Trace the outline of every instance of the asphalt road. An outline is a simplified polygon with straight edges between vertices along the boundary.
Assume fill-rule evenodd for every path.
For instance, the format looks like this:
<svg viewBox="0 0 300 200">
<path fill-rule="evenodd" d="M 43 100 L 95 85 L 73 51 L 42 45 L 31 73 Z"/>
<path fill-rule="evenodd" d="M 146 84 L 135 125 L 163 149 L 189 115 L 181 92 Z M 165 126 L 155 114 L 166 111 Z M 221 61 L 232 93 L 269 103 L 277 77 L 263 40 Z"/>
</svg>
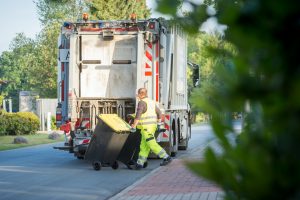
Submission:
<svg viewBox="0 0 300 200">
<path fill-rule="evenodd" d="M 106 199 L 114 195 L 144 176 L 154 169 L 159 167 L 160 159 L 151 159 L 147 168 L 139 171 L 134 170 L 130 170 L 124 165 L 120 163 L 119 169 L 115 170 L 109 167 L 104 167 L 99 171 L 93 170 L 91 163 L 84 160 L 79 160 L 67 152 L 53 149 L 52 147 L 59 144 L 52 144 L 48 145 L 44 145 L 0 152 L 0 199 L 7 200 L 14 200 L 18 199 L 27 200 L 53 199 L 58 200 L 62 199 L 83 200 L 99 200 Z M 214 138 L 209 125 L 192 126 L 192 138 L 190 141 L 188 150 L 179 152 L 176 157 L 187 156 L 192 151 L 198 148 L 201 148 Z"/>
</svg>

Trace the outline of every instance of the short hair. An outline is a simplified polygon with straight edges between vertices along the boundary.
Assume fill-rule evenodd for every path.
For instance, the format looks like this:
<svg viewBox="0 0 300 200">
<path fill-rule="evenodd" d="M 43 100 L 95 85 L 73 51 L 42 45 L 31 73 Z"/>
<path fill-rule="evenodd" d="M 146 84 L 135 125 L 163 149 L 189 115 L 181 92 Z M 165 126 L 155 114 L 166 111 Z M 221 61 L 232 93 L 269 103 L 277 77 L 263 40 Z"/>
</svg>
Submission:
<svg viewBox="0 0 300 200">
<path fill-rule="evenodd" d="M 139 88 L 138 90 L 138 94 L 142 95 L 143 96 L 147 96 L 147 89 L 145 88 Z"/>
</svg>

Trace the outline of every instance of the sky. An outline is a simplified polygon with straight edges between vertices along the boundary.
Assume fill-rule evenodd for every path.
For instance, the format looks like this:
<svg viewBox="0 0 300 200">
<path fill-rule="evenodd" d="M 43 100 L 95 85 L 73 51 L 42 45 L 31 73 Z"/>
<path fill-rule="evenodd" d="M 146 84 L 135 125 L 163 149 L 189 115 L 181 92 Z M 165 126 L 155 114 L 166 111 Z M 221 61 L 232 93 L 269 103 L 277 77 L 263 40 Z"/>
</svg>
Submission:
<svg viewBox="0 0 300 200">
<path fill-rule="evenodd" d="M 35 4 L 33 0 L 0 0 L 0 17 L 1 21 L 0 40 L 0 56 L 4 50 L 5 51 L 9 50 L 9 45 L 17 33 L 23 32 L 27 37 L 34 39 L 36 35 L 40 32 L 41 28 L 40 21 L 39 23 L 37 11 Z M 215 28 L 217 23 L 216 19 L 210 18 L 207 23 L 202 26 L 207 32 L 211 32 Z M 148 7 L 152 9 L 152 17 L 158 17 L 162 16 L 162 15 L 154 11 L 156 5 L 154 0 L 147 0 Z M 219 25 L 218 28 L 221 31 L 225 28 Z M 193 0 L 196 1 L 202 1 L 200 0 Z"/>
<path fill-rule="evenodd" d="M 0 0 L 0 17 L 1 21 L 0 42 L 0 55 L 4 51 L 9 50 L 9 45 L 17 33 L 23 32 L 26 36 L 34 39 L 36 34 L 40 33 L 41 27 L 38 17 L 36 6 L 33 0 Z M 152 8 L 156 7 L 155 6 L 154 0 L 147 0 L 147 5 Z M 153 17 L 160 16 L 156 12 Z"/>
<path fill-rule="evenodd" d="M 35 38 L 35 35 L 39 33 L 41 29 L 40 23 L 39 22 L 35 4 L 34 4 L 33 0 L 0 0 L 0 17 L 1 21 L 0 40 L 0 55 L 4 51 L 9 50 L 9 45 L 13 38 L 19 33 L 23 32 L 26 36 L 31 38 Z"/>
</svg>

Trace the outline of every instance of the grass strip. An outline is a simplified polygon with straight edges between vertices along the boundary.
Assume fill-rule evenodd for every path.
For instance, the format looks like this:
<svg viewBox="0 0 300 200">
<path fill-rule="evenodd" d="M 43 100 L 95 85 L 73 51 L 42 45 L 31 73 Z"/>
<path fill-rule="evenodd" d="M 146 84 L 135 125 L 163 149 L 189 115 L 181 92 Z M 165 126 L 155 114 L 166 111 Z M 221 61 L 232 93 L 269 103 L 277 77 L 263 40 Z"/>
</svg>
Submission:
<svg viewBox="0 0 300 200">
<path fill-rule="evenodd" d="M 48 134 L 35 134 L 31 135 L 20 135 L 23 137 L 27 139 L 29 143 L 25 144 L 13 144 L 14 138 L 18 136 L 0 136 L 0 151 L 13 149 L 31 146 L 43 144 L 53 143 L 61 141 L 64 141 L 64 136 L 62 135 L 57 139 L 56 140 L 50 139 L 48 139 Z"/>
</svg>

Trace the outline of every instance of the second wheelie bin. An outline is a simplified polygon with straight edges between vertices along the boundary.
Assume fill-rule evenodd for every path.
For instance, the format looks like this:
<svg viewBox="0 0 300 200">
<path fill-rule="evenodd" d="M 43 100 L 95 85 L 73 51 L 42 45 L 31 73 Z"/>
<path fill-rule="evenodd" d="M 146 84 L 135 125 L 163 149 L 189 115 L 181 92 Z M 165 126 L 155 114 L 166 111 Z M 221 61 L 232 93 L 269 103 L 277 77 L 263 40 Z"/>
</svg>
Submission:
<svg viewBox="0 0 300 200">
<path fill-rule="evenodd" d="M 119 167 L 118 162 L 119 155 L 130 133 L 130 125 L 123 120 L 115 114 L 101 114 L 96 118 L 98 118 L 98 122 L 95 129 L 89 145 L 85 154 L 85 160 L 91 161 L 94 169 L 96 170 L 100 170 L 102 166 L 110 166 L 114 169 L 117 169 Z"/>
</svg>

